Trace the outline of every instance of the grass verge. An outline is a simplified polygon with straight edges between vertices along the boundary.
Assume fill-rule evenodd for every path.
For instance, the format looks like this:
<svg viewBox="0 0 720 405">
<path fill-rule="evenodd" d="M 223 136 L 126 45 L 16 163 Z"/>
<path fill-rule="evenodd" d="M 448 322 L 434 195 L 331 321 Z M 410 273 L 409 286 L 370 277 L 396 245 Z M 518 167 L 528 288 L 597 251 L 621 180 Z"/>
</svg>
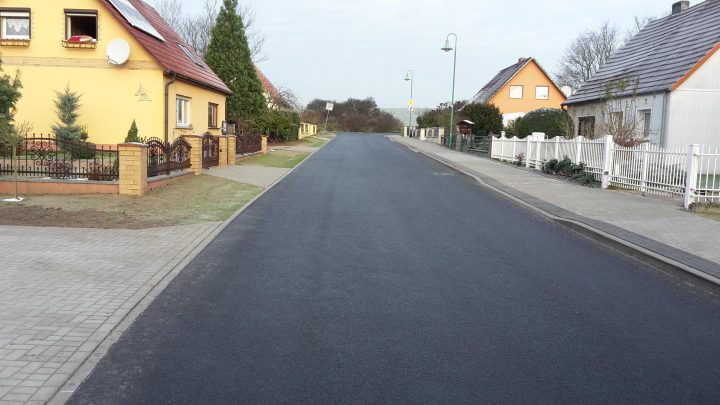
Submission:
<svg viewBox="0 0 720 405">
<path fill-rule="evenodd" d="M 259 187 L 235 182 L 206 175 L 200 176 L 189 176 L 178 182 L 150 192 L 141 198 L 115 195 L 53 195 L 29 196 L 21 203 L 0 203 L 0 225 L 11 225 L 114 229 L 138 229 L 209 222 L 217 222 L 224 221 L 263 190 Z"/>
<path fill-rule="evenodd" d="M 269 167 L 288 168 L 293 168 L 306 159 L 311 153 L 302 153 L 279 150 L 277 151 L 273 151 L 265 155 L 256 156 L 241 160 L 237 163 L 244 165 L 257 165 Z"/>
</svg>

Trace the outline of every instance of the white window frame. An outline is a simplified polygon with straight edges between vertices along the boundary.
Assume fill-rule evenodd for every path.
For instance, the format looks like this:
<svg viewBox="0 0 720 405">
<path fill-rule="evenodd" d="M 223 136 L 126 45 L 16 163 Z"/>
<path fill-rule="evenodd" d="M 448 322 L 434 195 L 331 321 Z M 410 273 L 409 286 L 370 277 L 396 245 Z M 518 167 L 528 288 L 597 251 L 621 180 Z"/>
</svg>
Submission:
<svg viewBox="0 0 720 405">
<path fill-rule="evenodd" d="M 645 136 L 649 136 L 651 132 L 652 116 L 652 110 L 650 109 L 641 109 L 639 111 L 641 118 L 643 124 L 642 133 Z"/>
<path fill-rule="evenodd" d="M 176 98 L 176 124 L 177 128 L 191 128 L 192 126 L 190 119 L 191 115 L 191 100 L 190 98 L 178 95 Z"/>
<path fill-rule="evenodd" d="M 65 40 L 69 40 L 72 36 L 72 21 L 71 17 L 91 17 L 95 18 L 96 30 L 96 34 L 94 39 L 97 43 L 99 35 L 99 19 L 98 15 L 96 11 L 88 11 L 86 12 L 77 11 L 73 12 L 65 12 L 66 24 L 66 31 Z"/>
<path fill-rule="evenodd" d="M 524 86 L 522 85 L 511 85 L 509 88 L 509 98 L 512 99 L 523 99 L 524 97 Z M 520 90 L 520 95 L 518 98 L 517 95 L 516 93 L 514 97 L 514 90 L 516 90 L 519 88 Z"/>
<path fill-rule="evenodd" d="M 536 91 L 535 98 L 538 100 L 549 100 L 550 94 L 550 86 L 536 86 Z M 540 89 L 546 89 L 545 96 L 543 97 L 542 98 L 539 94 Z"/>
<path fill-rule="evenodd" d="M 29 11 L 0 11 L 0 39 L 7 40 L 19 40 L 30 41 L 32 33 L 31 15 Z M 28 36 L 20 35 L 10 35 L 6 33 L 6 19 L 26 19 L 28 22 Z"/>
</svg>

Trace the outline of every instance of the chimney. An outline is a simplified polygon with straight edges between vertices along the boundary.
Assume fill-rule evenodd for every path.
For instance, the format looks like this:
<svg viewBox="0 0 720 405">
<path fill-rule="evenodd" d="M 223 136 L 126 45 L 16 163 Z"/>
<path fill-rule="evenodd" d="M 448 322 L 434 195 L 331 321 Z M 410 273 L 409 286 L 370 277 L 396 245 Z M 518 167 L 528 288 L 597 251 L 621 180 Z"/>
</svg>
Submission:
<svg viewBox="0 0 720 405">
<path fill-rule="evenodd" d="M 520 64 L 524 63 L 527 59 L 527 58 L 522 57 L 518 59 L 518 64 Z"/>
<path fill-rule="evenodd" d="M 672 15 L 674 15 L 679 14 L 687 10 L 690 6 L 690 1 L 684 0 L 683 1 L 679 1 L 673 4 L 672 7 Z"/>
</svg>

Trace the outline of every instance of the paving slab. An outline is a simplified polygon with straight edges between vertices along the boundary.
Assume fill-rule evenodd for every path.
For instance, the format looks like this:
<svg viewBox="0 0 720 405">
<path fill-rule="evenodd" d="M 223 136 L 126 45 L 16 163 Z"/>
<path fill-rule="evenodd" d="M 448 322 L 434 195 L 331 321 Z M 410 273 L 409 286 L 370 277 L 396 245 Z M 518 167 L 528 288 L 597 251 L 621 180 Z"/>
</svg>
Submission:
<svg viewBox="0 0 720 405">
<path fill-rule="evenodd" d="M 193 225 L 141 230 L 107 230 L 0 226 L 0 351 L 0 402 L 46 402 L 63 386 L 70 376 L 143 297 L 179 263 L 195 246 L 220 224 L 218 222 Z"/>
<path fill-rule="evenodd" d="M 633 239 L 642 243 L 650 249 L 696 268 L 701 267 L 715 270 L 713 275 L 720 275 L 720 250 L 716 247 L 720 236 L 720 222 L 690 213 L 682 208 L 682 202 L 676 200 L 644 197 L 638 194 L 580 186 L 563 180 L 555 179 L 517 167 L 469 154 L 453 151 L 439 145 L 400 136 L 391 136 L 390 139 L 436 158 L 444 162 L 466 170 L 502 189 L 506 188 L 508 192 L 532 204 L 541 205 L 545 209 L 576 218 L 624 239 Z"/>
<path fill-rule="evenodd" d="M 205 174 L 237 182 L 254 185 L 259 187 L 266 188 L 270 186 L 291 171 L 291 169 L 285 168 L 268 167 L 264 166 L 239 164 L 239 165 L 212 168 L 206 171 Z"/>
</svg>

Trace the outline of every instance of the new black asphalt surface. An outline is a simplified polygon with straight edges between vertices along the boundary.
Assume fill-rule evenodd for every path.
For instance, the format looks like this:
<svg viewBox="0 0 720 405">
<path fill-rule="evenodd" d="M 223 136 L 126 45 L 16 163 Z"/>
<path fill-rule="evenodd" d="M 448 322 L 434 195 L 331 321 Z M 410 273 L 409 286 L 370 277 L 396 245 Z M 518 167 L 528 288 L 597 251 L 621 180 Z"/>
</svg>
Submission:
<svg viewBox="0 0 720 405">
<path fill-rule="evenodd" d="M 720 304 L 719 298 L 614 251 L 516 205 L 443 166 L 377 135 L 342 134 L 231 223 L 171 284 L 123 336 L 69 401 L 75 404 L 366 403 L 717 403 L 720 397 Z"/>
</svg>

